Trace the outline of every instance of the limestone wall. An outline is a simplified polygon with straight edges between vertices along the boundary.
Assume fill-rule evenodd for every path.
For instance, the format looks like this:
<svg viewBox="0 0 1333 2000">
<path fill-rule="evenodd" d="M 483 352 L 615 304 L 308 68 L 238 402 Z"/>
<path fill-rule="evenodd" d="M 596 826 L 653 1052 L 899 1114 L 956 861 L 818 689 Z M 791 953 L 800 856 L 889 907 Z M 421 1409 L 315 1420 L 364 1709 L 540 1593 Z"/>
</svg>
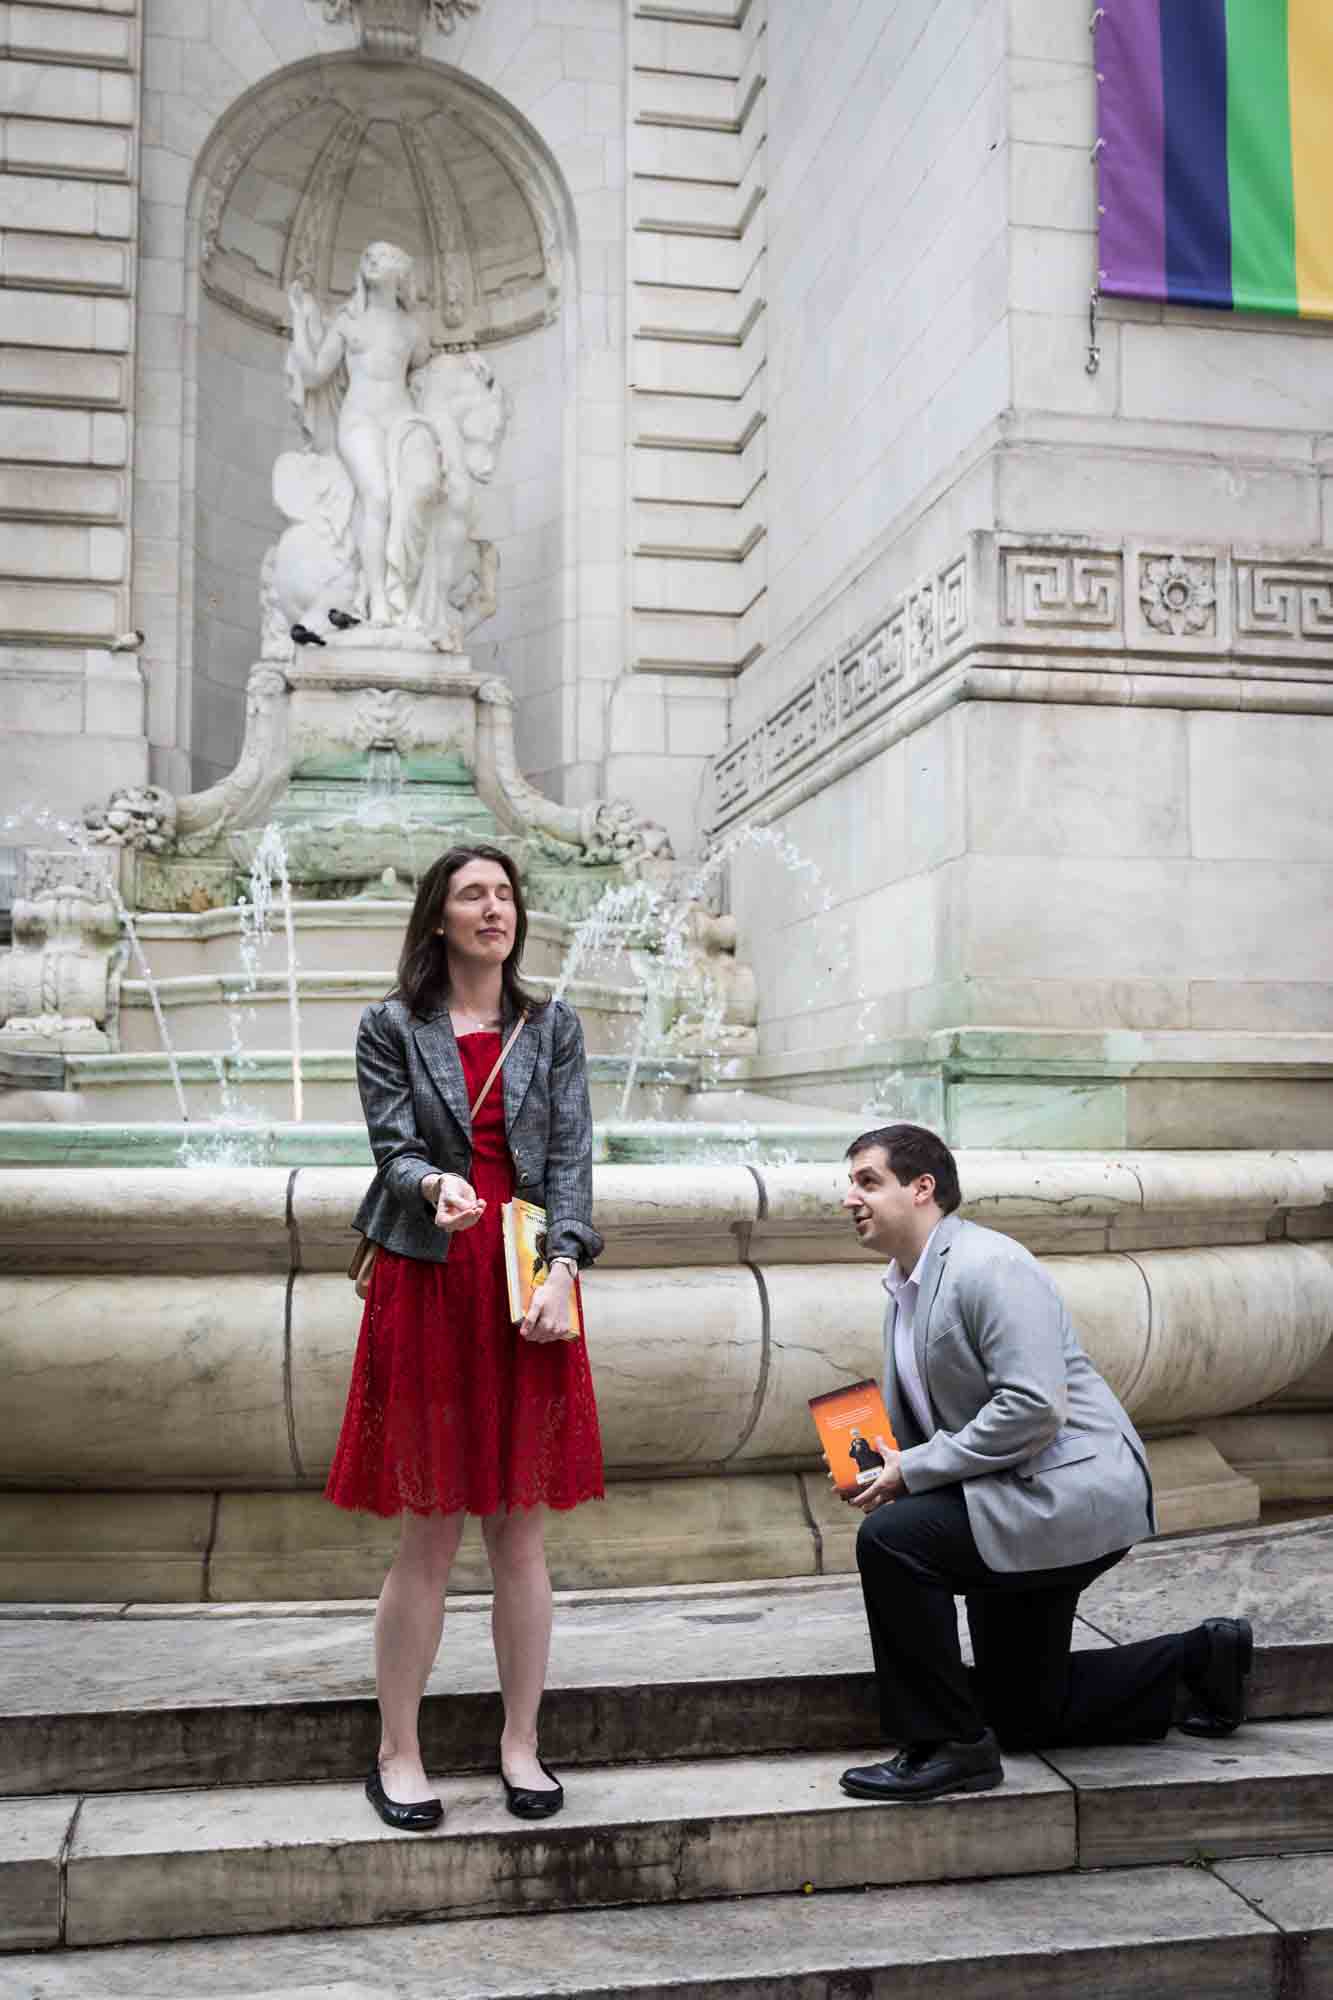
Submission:
<svg viewBox="0 0 1333 2000">
<path fill-rule="evenodd" d="M 1031 700 L 1003 699 L 1003 675 L 981 672 L 975 701 L 959 686 L 915 729 L 908 694 L 897 739 L 808 791 L 775 820 L 785 838 L 820 866 L 821 881 L 788 874 L 762 854 L 747 856 L 733 878 L 744 952 L 756 969 L 762 1050 L 755 1085 L 819 1103 L 879 1102 L 944 1125 L 961 1145 L 1320 1146 L 1333 1113 L 1333 927 L 1327 922 L 1333 842 L 1326 802 L 1329 717 L 1213 709 L 1204 690 L 1141 706 L 1118 703 L 1112 674 L 1068 676 L 1067 694 L 1034 671 Z"/>
<path fill-rule="evenodd" d="M 130 489 L 139 213 L 135 174 L 140 108 L 140 10 L 135 0 L 72 0 L 72 4 L 7 6 L 0 58 L 0 679 L 5 717 L 0 745 L 0 790 L 6 809 L 31 803 L 76 816 L 85 798 L 147 776 L 143 682 L 136 657 L 108 649 L 129 624 Z M 68 754 L 71 738 L 81 742 L 77 760 Z"/>
<path fill-rule="evenodd" d="M 769 30 L 768 368 L 769 448 L 769 653 L 740 680 L 735 707 L 737 728 L 747 728 L 758 708 L 779 699 L 829 644 L 856 631 L 894 586 L 946 551 L 921 539 L 914 522 L 944 477 L 962 482 L 946 506 L 950 527 L 990 524 L 986 489 L 972 485 L 957 463 L 1010 401 L 1010 364 L 1007 329 L 1006 10 L 1003 0 L 936 0 L 927 7 L 885 6 L 882 0 L 771 0 Z M 905 533 L 890 579 L 878 558 Z"/>
<path fill-rule="evenodd" d="M 281 339 L 206 295 L 200 298 L 194 407 L 194 519 L 188 525 L 192 551 L 192 670 L 189 682 L 191 782 L 198 789 L 219 781 L 235 767 L 243 737 L 246 681 L 258 654 L 259 574 L 266 551 L 285 525 L 271 498 L 273 461 L 279 450 L 296 448 L 297 436 L 287 402 Z"/>
</svg>

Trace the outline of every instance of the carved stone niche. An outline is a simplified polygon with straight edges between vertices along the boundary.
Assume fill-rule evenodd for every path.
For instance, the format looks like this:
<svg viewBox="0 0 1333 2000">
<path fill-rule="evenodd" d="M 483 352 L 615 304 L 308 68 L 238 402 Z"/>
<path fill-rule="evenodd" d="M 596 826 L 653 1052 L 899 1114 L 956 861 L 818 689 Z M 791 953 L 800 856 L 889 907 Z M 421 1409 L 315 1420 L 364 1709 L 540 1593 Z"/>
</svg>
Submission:
<svg viewBox="0 0 1333 2000">
<path fill-rule="evenodd" d="M 361 49 L 271 80 L 223 120 L 200 154 L 200 271 L 204 290 L 217 304 L 277 336 L 291 328 L 290 286 L 297 280 L 332 311 L 354 293 L 366 209 L 393 208 L 393 240 L 414 256 L 418 302 L 436 345 L 454 347 L 510 341 L 553 320 L 560 307 L 566 219 L 559 180 L 517 121 L 461 72 L 424 61 L 416 48 L 427 14 L 419 0 L 348 0 L 342 18 L 362 31 Z"/>
<path fill-rule="evenodd" d="M 27 850 L 24 859 L 24 893 L 15 903 L 13 913 L 14 946 L 0 961 L 0 1048 L 44 1053 L 107 1052 L 112 1047 L 107 1025 L 113 1014 L 118 983 L 120 920 L 110 887 L 111 859 L 65 850 Z"/>
</svg>

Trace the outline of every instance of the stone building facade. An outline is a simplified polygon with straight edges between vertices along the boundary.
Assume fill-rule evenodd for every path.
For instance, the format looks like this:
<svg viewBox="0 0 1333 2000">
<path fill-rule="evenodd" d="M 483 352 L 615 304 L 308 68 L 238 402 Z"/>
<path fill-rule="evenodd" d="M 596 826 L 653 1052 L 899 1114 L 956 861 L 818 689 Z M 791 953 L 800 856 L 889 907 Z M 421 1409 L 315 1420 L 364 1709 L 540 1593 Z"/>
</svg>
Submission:
<svg viewBox="0 0 1333 2000">
<path fill-rule="evenodd" d="M 1327 810 L 1333 617 L 1327 414 L 1333 378 L 1325 326 L 1116 303 L 1088 324 L 1096 270 L 1095 92 L 1087 6 L 1067 0 L 16 0 L 1 10 L 0 419 L 0 784 L 7 804 L 71 814 L 121 784 L 207 785 L 235 762 L 258 633 L 258 568 L 277 527 L 268 468 L 295 439 L 282 376 L 286 287 L 297 278 L 337 298 L 369 234 L 411 248 L 447 337 L 480 344 L 514 404 L 509 446 L 482 523 L 501 553 L 501 607 L 470 649 L 515 688 L 519 755 L 530 778 L 570 804 L 622 793 L 669 829 L 679 854 L 750 825 L 776 826 L 820 872 L 780 876 L 762 847 L 738 846 L 727 885 L 761 995 L 756 1087 L 809 1103 L 893 1102 L 978 1145 L 1318 1145 L 1333 1101 L 1333 825 Z"/>
</svg>

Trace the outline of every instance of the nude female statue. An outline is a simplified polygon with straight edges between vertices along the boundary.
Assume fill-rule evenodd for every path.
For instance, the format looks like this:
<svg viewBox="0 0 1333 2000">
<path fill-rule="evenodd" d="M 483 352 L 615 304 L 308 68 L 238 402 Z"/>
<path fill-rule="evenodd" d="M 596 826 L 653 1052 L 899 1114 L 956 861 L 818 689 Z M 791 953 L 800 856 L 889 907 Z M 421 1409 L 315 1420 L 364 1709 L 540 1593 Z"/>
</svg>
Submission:
<svg viewBox="0 0 1333 2000">
<path fill-rule="evenodd" d="M 355 293 L 325 328 L 317 302 L 298 282 L 289 288 L 293 325 L 288 367 L 293 397 L 309 435 L 315 428 L 310 407 L 316 393 L 329 384 L 337 411 L 333 441 L 355 489 L 356 506 L 351 531 L 360 558 L 361 588 L 356 613 L 373 625 L 421 625 L 412 600 L 426 553 L 431 507 L 441 496 L 444 472 L 437 432 L 411 395 L 408 378 L 432 359 L 428 332 L 416 312 L 413 258 L 395 245 L 373 241 L 362 254 Z M 338 400 L 339 371 L 345 367 L 346 388 Z"/>
</svg>

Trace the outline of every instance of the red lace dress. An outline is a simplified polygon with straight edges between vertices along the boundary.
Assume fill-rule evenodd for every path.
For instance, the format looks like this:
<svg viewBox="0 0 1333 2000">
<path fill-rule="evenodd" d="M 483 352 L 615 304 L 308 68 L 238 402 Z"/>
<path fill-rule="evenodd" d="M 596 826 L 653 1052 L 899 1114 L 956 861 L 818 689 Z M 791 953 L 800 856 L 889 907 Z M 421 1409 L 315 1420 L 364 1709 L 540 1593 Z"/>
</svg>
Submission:
<svg viewBox="0 0 1333 2000">
<path fill-rule="evenodd" d="M 337 1506 L 382 1515 L 465 1511 L 479 1516 L 536 1504 L 563 1510 L 604 1494 L 601 1443 L 585 1340 L 534 1343 L 522 1339 L 510 1320 L 499 1207 L 514 1194 L 514 1176 L 505 1136 L 502 1091 L 497 1078 L 473 1126 L 472 1186 L 488 1205 L 479 1223 L 453 1236 L 445 1264 L 395 1255 L 381 1247 L 377 1253 L 357 1346 L 346 1410 L 325 1493 Z M 458 1040 L 470 1101 L 474 1100 L 500 1052 L 497 1033 L 471 1033 Z"/>
</svg>

